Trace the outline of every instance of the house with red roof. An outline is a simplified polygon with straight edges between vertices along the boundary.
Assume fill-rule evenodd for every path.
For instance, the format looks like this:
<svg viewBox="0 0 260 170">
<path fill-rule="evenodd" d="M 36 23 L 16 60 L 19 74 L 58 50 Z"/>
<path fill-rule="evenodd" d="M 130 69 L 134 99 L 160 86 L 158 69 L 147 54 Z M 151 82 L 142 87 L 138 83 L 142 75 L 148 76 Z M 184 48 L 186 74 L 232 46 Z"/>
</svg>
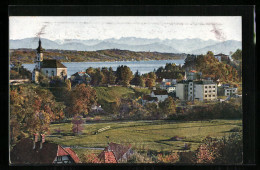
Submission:
<svg viewBox="0 0 260 170">
<path fill-rule="evenodd" d="M 43 141 L 37 141 L 37 137 L 35 141 L 34 141 L 28 138 L 24 138 L 16 144 L 13 148 L 10 153 L 10 163 L 13 164 L 71 164 L 80 163 L 80 160 L 75 152 L 70 148 L 65 148 L 57 144 L 47 142 Z"/>
<path fill-rule="evenodd" d="M 131 145 L 127 145 L 127 146 L 119 144 L 113 143 L 111 142 L 99 155 L 98 157 L 101 161 L 101 163 L 121 163 L 126 162 L 133 153 L 133 150 L 131 149 Z"/>
</svg>

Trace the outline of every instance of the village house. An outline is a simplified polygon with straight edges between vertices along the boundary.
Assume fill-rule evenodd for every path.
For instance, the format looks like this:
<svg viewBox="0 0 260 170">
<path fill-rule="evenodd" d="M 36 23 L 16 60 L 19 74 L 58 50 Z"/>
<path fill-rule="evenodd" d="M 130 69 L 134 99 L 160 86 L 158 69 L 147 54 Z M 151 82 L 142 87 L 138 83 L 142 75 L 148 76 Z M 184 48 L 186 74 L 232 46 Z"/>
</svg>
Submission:
<svg viewBox="0 0 260 170">
<path fill-rule="evenodd" d="M 230 96 L 231 97 L 236 95 L 237 93 L 237 88 L 235 87 L 229 87 L 229 85 L 225 85 L 218 88 L 219 93 L 218 91 L 218 94 L 221 96 Z"/>
<path fill-rule="evenodd" d="M 229 56 L 221 53 L 213 56 L 215 57 L 215 58 L 219 60 L 219 62 L 226 61 L 230 60 L 229 59 Z"/>
<path fill-rule="evenodd" d="M 153 90 L 150 95 L 152 97 L 157 97 L 157 98 L 159 102 L 163 102 L 167 97 L 168 99 L 168 94 L 166 90 Z"/>
<path fill-rule="evenodd" d="M 70 148 L 65 148 L 57 144 L 53 143 L 45 142 L 44 138 L 41 137 L 41 141 L 38 141 L 38 137 L 37 136 L 34 140 L 34 141 L 28 138 L 25 138 L 18 142 L 13 148 L 10 153 L 10 160 L 12 164 L 71 164 L 80 163 L 80 161 L 76 153 Z"/>
<path fill-rule="evenodd" d="M 70 79 L 73 85 L 75 84 L 88 83 L 89 83 L 91 79 L 89 75 L 85 72 L 81 71 L 82 72 L 77 72 L 72 75 L 71 75 Z"/>
<path fill-rule="evenodd" d="M 142 99 L 142 105 L 145 105 L 147 103 L 158 103 L 158 98 L 156 97 L 152 97 L 149 95 L 144 95 Z"/>
<path fill-rule="evenodd" d="M 176 98 L 177 96 L 180 100 L 191 101 L 197 100 L 201 101 L 204 101 L 217 100 L 217 84 L 215 83 L 211 80 L 206 80 L 196 81 L 188 80 L 186 81 L 181 81 L 177 83 L 176 88 Z"/>
<path fill-rule="evenodd" d="M 99 155 L 98 157 L 101 161 L 101 163 L 120 163 L 127 162 L 127 161 L 133 153 L 133 150 L 131 149 L 131 145 L 126 146 L 124 145 L 113 143 L 111 142 Z M 114 159 L 115 157 L 115 161 Z M 109 158 L 111 159 L 108 159 Z"/>
<path fill-rule="evenodd" d="M 91 111 L 89 112 L 94 113 L 100 113 L 104 111 L 100 104 L 95 104 L 91 106 Z"/>
<path fill-rule="evenodd" d="M 38 83 L 39 76 L 40 72 L 48 77 L 58 76 L 59 77 L 64 80 L 67 78 L 67 67 L 63 65 L 60 61 L 52 59 L 44 59 L 43 52 L 44 54 L 44 50 L 41 45 L 41 41 L 39 38 L 39 45 L 37 49 L 36 50 L 37 52 L 35 62 L 36 64 L 34 69 L 32 73 L 32 81 Z"/>
</svg>

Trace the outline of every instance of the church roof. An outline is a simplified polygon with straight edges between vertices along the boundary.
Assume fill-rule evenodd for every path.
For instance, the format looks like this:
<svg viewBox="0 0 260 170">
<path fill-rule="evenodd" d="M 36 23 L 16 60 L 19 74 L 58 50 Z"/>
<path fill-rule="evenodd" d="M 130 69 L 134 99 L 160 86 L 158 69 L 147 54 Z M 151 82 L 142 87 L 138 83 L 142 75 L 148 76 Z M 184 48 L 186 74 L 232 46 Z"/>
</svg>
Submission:
<svg viewBox="0 0 260 170">
<path fill-rule="evenodd" d="M 41 69 L 42 68 L 67 68 L 67 67 L 63 65 L 60 61 L 52 59 L 48 59 L 47 61 L 46 59 L 42 61 Z"/>
</svg>

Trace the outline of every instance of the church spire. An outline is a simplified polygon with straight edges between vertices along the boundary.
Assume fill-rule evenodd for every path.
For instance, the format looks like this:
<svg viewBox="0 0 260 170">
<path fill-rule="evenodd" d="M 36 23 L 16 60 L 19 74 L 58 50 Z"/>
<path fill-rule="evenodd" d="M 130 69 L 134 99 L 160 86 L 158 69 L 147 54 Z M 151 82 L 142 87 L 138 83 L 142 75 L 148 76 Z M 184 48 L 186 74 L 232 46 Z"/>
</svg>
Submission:
<svg viewBox="0 0 260 170">
<path fill-rule="evenodd" d="M 41 45 L 41 41 L 39 37 L 39 45 L 37 49 L 37 53 L 42 53 L 44 50 Z"/>
</svg>

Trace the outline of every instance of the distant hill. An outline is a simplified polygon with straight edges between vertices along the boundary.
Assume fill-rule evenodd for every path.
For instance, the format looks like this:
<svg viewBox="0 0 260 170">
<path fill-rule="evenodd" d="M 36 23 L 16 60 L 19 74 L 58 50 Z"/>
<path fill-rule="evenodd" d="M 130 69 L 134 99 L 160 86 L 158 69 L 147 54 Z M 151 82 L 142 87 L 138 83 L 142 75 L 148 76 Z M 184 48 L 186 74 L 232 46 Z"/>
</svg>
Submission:
<svg viewBox="0 0 260 170">
<path fill-rule="evenodd" d="M 48 49 L 72 50 L 83 51 L 93 51 L 109 49 L 114 49 L 129 50 L 138 52 L 138 51 L 170 53 L 180 53 L 199 54 L 203 53 L 204 54 L 208 51 L 216 51 L 217 54 L 221 52 L 227 54 L 231 51 L 235 52 L 234 51 L 238 48 L 242 49 L 242 44 L 240 41 L 230 40 L 222 42 L 217 41 L 213 40 L 202 40 L 197 38 L 193 39 L 167 39 L 163 40 L 159 39 L 151 39 L 131 37 L 123 37 L 119 39 L 109 38 L 111 39 L 99 40 L 95 39 L 85 40 L 73 39 L 57 40 L 53 41 L 45 38 L 41 38 L 43 48 Z M 38 45 L 38 38 L 24 38 L 26 39 L 14 40 L 10 40 L 10 49 L 27 48 L 36 49 Z"/>
<path fill-rule="evenodd" d="M 207 46 L 203 48 L 191 51 L 190 53 L 195 54 L 205 54 L 208 52 L 206 51 L 211 51 L 215 54 L 221 53 L 229 55 L 229 54 L 231 51 L 234 52 L 238 49 L 242 49 L 242 43 L 238 41 L 230 40 L 229 41 L 221 42 L 223 43 L 218 43 L 213 45 Z"/>
</svg>

